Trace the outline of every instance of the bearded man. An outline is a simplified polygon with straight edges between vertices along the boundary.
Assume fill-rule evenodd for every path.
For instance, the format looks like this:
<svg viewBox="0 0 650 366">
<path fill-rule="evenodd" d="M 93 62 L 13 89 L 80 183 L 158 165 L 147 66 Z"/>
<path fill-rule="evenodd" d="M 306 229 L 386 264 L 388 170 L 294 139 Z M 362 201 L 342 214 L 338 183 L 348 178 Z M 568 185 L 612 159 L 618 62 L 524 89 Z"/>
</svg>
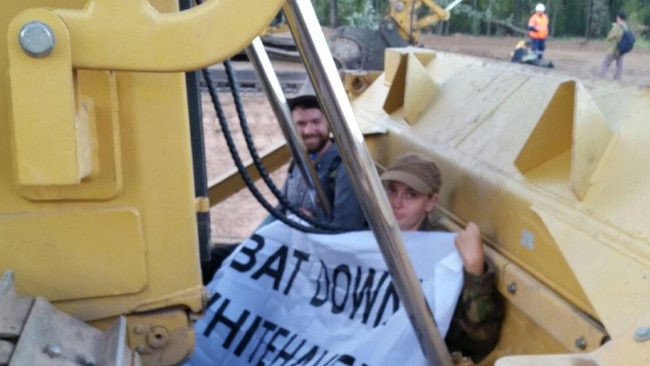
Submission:
<svg viewBox="0 0 650 366">
<path fill-rule="evenodd" d="M 286 196 L 290 204 L 298 208 L 304 213 L 317 219 L 325 224 L 344 228 L 346 232 L 367 229 L 367 222 L 355 194 L 350 178 L 341 158 L 337 144 L 331 137 L 328 123 L 315 94 L 309 91 L 294 98 L 288 99 L 293 121 L 299 134 L 302 139 L 331 209 L 329 214 L 325 213 L 320 202 L 314 201 L 309 192 L 309 187 L 294 164 L 290 164 L 288 175 L 283 187 L 283 192 Z"/>
</svg>

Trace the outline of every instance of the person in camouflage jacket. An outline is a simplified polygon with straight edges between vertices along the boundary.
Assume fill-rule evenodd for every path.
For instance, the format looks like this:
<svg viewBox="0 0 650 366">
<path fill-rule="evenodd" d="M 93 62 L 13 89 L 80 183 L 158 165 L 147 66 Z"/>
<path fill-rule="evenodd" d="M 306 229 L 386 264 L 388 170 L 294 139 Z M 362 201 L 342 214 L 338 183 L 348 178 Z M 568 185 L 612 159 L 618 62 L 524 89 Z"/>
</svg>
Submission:
<svg viewBox="0 0 650 366">
<path fill-rule="evenodd" d="M 504 312 L 502 299 L 495 287 L 495 271 L 485 262 L 479 227 L 475 224 L 470 222 L 465 229 L 459 232 L 454 240 L 463 263 L 464 275 L 463 286 L 445 341 L 450 352 L 457 351 L 477 362 L 486 357 L 496 345 L 499 339 Z M 403 154 L 381 176 L 391 208 L 401 230 L 434 231 L 442 227 L 431 224 L 428 219 L 429 213 L 435 208 L 441 183 L 441 175 L 436 163 L 424 156 L 417 154 Z"/>
</svg>

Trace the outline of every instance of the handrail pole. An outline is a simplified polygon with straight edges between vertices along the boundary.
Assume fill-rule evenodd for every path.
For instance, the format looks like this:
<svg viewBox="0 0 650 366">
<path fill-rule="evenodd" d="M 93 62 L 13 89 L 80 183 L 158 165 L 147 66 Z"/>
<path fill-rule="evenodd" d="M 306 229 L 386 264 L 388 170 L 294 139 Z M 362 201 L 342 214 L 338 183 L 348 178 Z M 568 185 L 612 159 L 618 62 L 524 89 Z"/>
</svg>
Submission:
<svg viewBox="0 0 650 366">
<path fill-rule="evenodd" d="M 259 80 L 275 114 L 288 145 L 292 156 L 300 173 L 307 184 L 309 188 L 310 198 L 315 205 L 317 197 L 321 206 L 328 217 L 331 213 L 331 209 L 327 198 L 312 164 L 309 161 L 304 144 L 295 127 L 288 104 L 279 81 L 261 39 L 258 37 L 253 40 L 250 46 L 246 48 L 246 53 L 255 70 Z"/>
<path fill-rule="evenodd" d="M 426 302 L 423 292 L 412 265 L 405 250 L 399 228 L 394 218 L 371 156 L 365 145 L 363 136 L 358 126 L 350 103 L 339 76 L 328 46 L 310 0 L 288 0 L 283 9 L 293 36 L 299 48 L 301 55 L 340 149 L 343 160 L 351 178 L 354 188 L 363 210 L 377 239 L 380 249 L 392 276 L 394 285 L 408 315 L 429 365 L 452 366 L 452 361 L 445 344 L 435 324 L 432 313 Z"/>
</svg>

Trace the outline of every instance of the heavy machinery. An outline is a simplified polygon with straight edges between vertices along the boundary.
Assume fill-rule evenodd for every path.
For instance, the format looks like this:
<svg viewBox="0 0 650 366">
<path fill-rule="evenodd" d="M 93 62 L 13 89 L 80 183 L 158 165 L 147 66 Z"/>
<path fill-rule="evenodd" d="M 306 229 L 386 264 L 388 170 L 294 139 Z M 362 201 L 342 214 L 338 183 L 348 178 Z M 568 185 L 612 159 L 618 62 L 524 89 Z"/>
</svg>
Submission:
<svg viewBox="0 0 650 366">
<path fill-rule="evenodd" d="M 377 29 L 363 28 L 352 26 L 341 26 L 334 29 L 325 29 L 329 47 L 337 67 L 340 71 L 350 97 L 355 97 L 366 89 L 369 84 L 377 78 L 384 68 L 385 49 L 412 46 L 419 47 L 422 30 L 450 18 L 452 10 L 464 0 L 455 0 L 443 8 L 435 2 L 430 0 L 388 0 L 384 12 L 384 17 Z M 270 25 L 261 33 L 260 37 L 269 56 L 274 59 L 301 62 L 300 52 L 289 30 L 287 21 L 282 12 L 276 15 Z M 239 56 L 244 57 L 246 52 L 241 51 Z"/>
<path fill-rule="evenodd" d="M 420 42 L 420 36 L 423 29 L 449 19 L 451 10 L 464 0 L 455 0 L 444 8 L 431 0 L 388 0 L 384 12 L 384 17 L 377 29 L 363 28 L 351 26 L 339 26 L 328 37 L 330 48 L 338 68 L 342 70 L 371 72 L 383 70 L 385 49 L 391 47 L 417 46 Z M 290 35 L 287 22 L 279 13 L 261 35 L 266 50 L 272 58 L 286 59 L 300 62 L 300 54 L 293 39 Z"/>
<path fill-rule="evenodd" d="M 409 47 L 388 51 L 383 74 L 349 104 L 323 37 L 296 10 L 310 7 L 309 1 L 255 1 L 256 12 L 243 11 L 252 5 L 236 1 L 209 1 L 180 13 L 177 0 L 34 0 L 3 3 L 0 21 L 7 33 L 3 39 L 0 66 L 8 75 L 2 88 L 0 129 L 0 270 L 14 270 L 16 294 L 10 273 L 0 285 L 0 364 L 67 364 L 169 365 L 179 363 L 193 350 L 192 319 L 202 312 L 206 301 L 199 272 L 203 216 L 222 187 L 200 187 L 205 181 L 199 158 L 191 157 L 201 139 L 192 139 L 195 104 L 186 95 L 196 80 L 181 71 L 201 69 L 246 48 L 284 4 L 316 90 L 327 110 L 347 168 L 356 171 L 355 189 L 367 208 L 384 199 L 372 164 L 387 165 L 403 151 L 418 151 L 436 159 L 444 176 L 439 213 L 451 228 L 474 220 L 482 228 L 488 256 L 497 269 L 499 289 L 506 301 L 506 314 L 499 345 L 482 365 L 647 365 L 650 361 L 650 316 L 648 312 L 650 255 L 646 217 L 649 175 L 642 168 L 650 136 L 645 124 L 649 90 L 604 82 L 587 83 L 543 70 Z M 55 311 L 47 310 L 45 298 L 66 314 L 100 329 L 112 329 L 101 335 L 87 330 L 77 321 L 52 322 Z M 426 320 L 416 298 L 408 311 Z M 286 149 L 271 157 L 287 159 Z M 119 345 L 127 342 L 135 356 Z M 33 301 L 22 296 L 42 296 Z"/>
<path fill-rule="evenodd" d="M 5 75 L 0 106 L 3 113 L 1 125 L 0 202 L 0 269 L 14 271 L 16 292 L 24 296 L 41 296 L 72 317 L 106 330 L 122 315 L 112 344 L 128 343 L 145 365 L 172 365 L 188 356 L 194 345 L 192 318 L 202 312 L 205 300 L 200 271 L 199 238 L 207 238 L 203 220 L 210 205 L 200 186 L 206 168 L 193 168 L 190 118 L 188 104 L 185 70 L 196 70 L 232 56 L 257 35 L 279 10 L 283 1 L 255 1 L 258 10 L 243 18 L 230 16 L 242 12 L 238 1 L 211 1 L 180 13 L 178 0 L 35 1 L 3 2 L 0 20 L 4 34 L 0 43 L 0 67 Z M 89 343 L 80 355 L 76 349 L 82 330 L 66 339 L 60 331 L 45 332 L 49 317 L 44 321 L 30 321 L 28 306 L 3 305 L 3 317 L 18 320 L 2 324 L 2 364 L 13 354 L 41 355 L 56 362 L 93 364 L 87 356 L 100 363 L 131 364 L 123 348 L 115 347 L 95 336 L 84 337 Z M 35 358 L 10 364 L 35 365 L 42 364 Z M 2 289 L 10 289 L 12 276 L 8 275 Z M 194 151 L 203 153 L 197 139 Z M 42 336 L 21 338 L 20 334 Z"/>
<path fill-rule="evenodd" d="M 384 66 L 384 52 L 386 48 L 395 47 L 419 46 L 421 30 L 439 22 L 448 20 L 452 9 L 463 1 L 456 0 L 443 8 L 433 1 L 429 0 L 390 0 L 387 5 L 384 19 L 377 30 L 365 29 L 347 26 L 337 28 L 335 33 L 329 38 L 330 46 L 335 61 L 340 69 L 369 72 L 383 70 Z"/>
</svg>

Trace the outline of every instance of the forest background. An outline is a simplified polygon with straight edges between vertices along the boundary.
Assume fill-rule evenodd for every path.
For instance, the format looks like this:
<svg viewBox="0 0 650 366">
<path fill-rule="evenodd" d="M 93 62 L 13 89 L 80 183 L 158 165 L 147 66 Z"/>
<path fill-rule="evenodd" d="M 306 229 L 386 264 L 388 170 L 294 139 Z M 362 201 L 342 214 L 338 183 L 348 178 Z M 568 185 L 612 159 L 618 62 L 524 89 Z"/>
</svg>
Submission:
<svg viewBox="0 0 650 366">
<path fill-rule="evenodd" d="M 540 2 L 545 5 L 550 24 L 550 38 L 570 38 L 601 39 L 606 36 L 618 12 L 623 11 L 627 16 L 627 24 L 636 35 L 640 44 L 647 45 L 650 22 L 650 0 L 471 0 L 466 0 L 451 10 L 451 18 L 447 21 L 438 23 L 422 31 L 442 35 L 448 35 L 458 33 L 480 36 L 525 36 L 529 17 L 534 11 L 535 5 Z M 347 25 L 375 29 L 381 21 L 387 7 L 396 0 L 312 0 L 321 24 L 333 27 Z M 435 2 L 443 8 L 454 0 L 440 0 Z M 419 11 L 426 12 L 423 6 Z"/>
</svg>

